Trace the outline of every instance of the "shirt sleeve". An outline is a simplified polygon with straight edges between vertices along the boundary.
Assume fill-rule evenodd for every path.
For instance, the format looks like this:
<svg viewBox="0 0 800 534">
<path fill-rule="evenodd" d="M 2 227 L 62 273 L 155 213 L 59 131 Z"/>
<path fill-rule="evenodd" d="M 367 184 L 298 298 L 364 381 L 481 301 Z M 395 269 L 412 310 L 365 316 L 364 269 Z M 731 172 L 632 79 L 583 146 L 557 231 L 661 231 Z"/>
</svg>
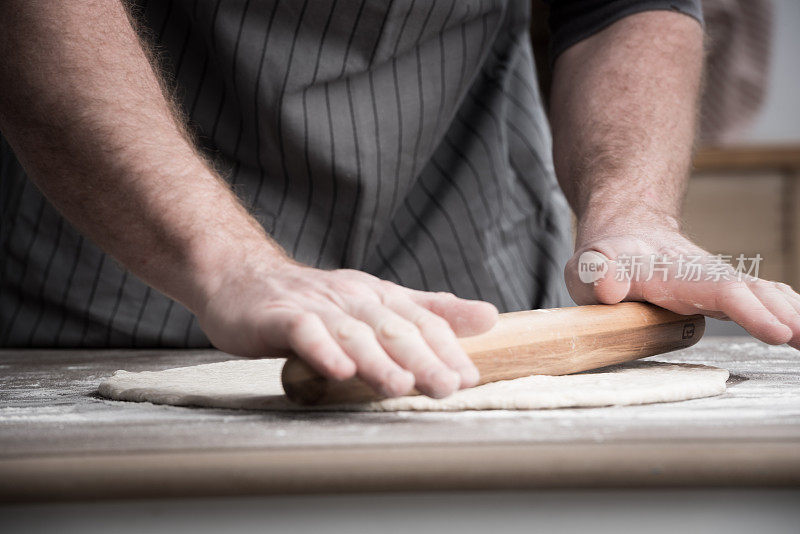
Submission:
<svg viewBox="0 0 800 534">
<path fill-rule="evenodd" d="M 551 34 L 550 49 L 550 59 L 551 63 L 567 48 L 609 26 L 615 22 L 627 16 L 645 11 L 664 10 L 679 12 L 692 17 L 703 25 L 703 14 L 700 0 L 545 0 L 550 6 L 550 14 L 548 22 Z"/>
</svg>

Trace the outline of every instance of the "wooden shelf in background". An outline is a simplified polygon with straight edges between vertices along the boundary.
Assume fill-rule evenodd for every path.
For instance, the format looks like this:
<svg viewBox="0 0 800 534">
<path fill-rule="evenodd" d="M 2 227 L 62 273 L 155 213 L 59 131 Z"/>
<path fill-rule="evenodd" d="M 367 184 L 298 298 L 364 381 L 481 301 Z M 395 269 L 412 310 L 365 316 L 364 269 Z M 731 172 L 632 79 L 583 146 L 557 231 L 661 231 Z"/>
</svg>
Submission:
<svg viewBox="0 0 800 534">
<path fill-rule="evenodd" d="M 715 252 L 761 254 L 765 258 L 763 277 L 784 281 L 796 289 L 800 288 L 800 143 L 792 144 L 750 145 L 707 147 L 699 149 L 694 160 L 693 176 L 689 183 L 684 213 L 686 228 L 701 245 Z"/>
<path fill-rule="evenodd" d="M 800 171 L 800 143 L 795 144 L 755 145 L 742 145 L 718 147 L 704 147 L 699 149 L 694 159 L 694 172 L 729 170 L 771 170 Z"/>
</svg>

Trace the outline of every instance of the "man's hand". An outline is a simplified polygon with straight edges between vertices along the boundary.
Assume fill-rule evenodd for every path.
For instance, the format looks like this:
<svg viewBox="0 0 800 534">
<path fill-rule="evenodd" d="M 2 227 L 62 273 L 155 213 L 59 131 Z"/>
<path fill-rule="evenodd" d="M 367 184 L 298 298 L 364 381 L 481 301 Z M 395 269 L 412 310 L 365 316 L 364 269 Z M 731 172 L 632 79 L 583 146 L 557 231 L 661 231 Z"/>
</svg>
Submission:
<svg viewBox="0 0 800 534">
<path fill-rule="evenodd" d="M 460 388 L 476 386 L 479 376 L 477 369 L 458 343 L 455 336 L 475 335 L 492 327 L 497 319 L 497 310 L 489 303 L 459 299 L 451 294 L 425 292 L 408 289 L 359 271 L 351 270 L 325 271 L 287 262 L 278 268 L 265 268 L 253 261 L 232 271 L 230 278 L 223 280 L 198 315 L 202 327 L 216 347 L 234 354 L 257 357 L 281 354 L 286 349 L 292 350 L 323 375 L 335 379 L 345 379 L 357 375 L 377 391 L 388 396 L 404 395 L 413 387 L 432 397 L 445 397 Z"/>
<path fill-rule="evenodd" d="M 789 342 L 800 349 L 800 297 L 786 285 L 755 279 L 744 279 L 680 234 L 678 219 L 689 172 L 702 67 L 702 27 L 692 18 L 675 12 L 653 11 L 628 16 L 564 51 L 555 62 L 551 109 L 557 176 L 578 218 L 577 251 L 566 267 L 566 284 L 577 304 L 614 303 L 624 300 L 648 301 L 682 314 L 702 313 L 714 317 L 732 319 L 764 342 L 779 344 Z M 700 272 L 681 272 L 693 258 L 701 258 Z M 580 275 L 599 274 L 603 276 L 587 284 Z"/>
<path fill-rule="evenodd" d="M 386 395 L 404 394 L 413 386 L 432 396 L 444 396 L 478 381 L 477 371 L 456 341 L 455 335 L 476 334 L 493 326 L 498 312 L 491 304 L 461 300 L 451 296 L 409 290 L 356 271 L 322 271 L 294 264 L 268 236 L 196 150 L 170 104 L 120 1 L 108 0 L 78 0 L 67 2 L 0 1 L 0 126 L 32 180 L 69 221 L 134 274 L 195 312 L 214 345 L 233 354 L 263 358 L 291 349 L 328 377 L 343 378 L 356 374 Z"/>
<path fill-rule="evenodd" d="M 580 224 L 578 242 L 575 254 L 567 264 L 565 275 L 570 294 L 577 304 L 615 303 L 624 300 L 648 301 L 681 314 L 703 314 L 711 317 L 736 321 L 755 337 L 769 344 L 787 343 L 800 350 L 800 296 L 785 284 L 744 276 L 729 265 L 715 260 L 715 256 L 697 246 L 678 232 L 674 225 L 645 222 L 633 225 L 628 218 L 624 227 L 586 222 Z"/>
<path fill-rule="evenodd" d="M 566 50 L 555 63 L 552 109 L 556 169 L 563 188 L 578 218 L 576 253 L 566 266 L 566 280 L 572 297 L 578 304 L 615 303 L 624 300 L 648 301 L 684 315 L 697 313 L 735 321 L 766 343 L 800 345 L 800 296 L 786 285 L 741 276 L 681 235 L 678 221 L 683 194 L 689 173 L 702 65 L 702 27 L 693 19 L 678 13 L 651 11 L 628 16 Z"/>
</svg>

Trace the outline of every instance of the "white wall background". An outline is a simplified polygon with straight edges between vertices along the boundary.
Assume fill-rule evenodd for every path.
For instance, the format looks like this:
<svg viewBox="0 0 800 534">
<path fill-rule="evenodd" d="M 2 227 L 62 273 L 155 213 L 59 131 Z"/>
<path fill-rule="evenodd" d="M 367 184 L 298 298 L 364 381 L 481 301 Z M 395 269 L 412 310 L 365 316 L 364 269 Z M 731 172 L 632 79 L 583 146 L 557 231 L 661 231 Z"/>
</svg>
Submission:
<svg viewBox="0 0 800 534">
<path fill-rule="evenodd" d="M 768 89 L 765 104 L 752 127 L 745 132 L 742 141 L 746 142 L 761 143 L 775 142 L 782 143 L 800 142 L 800 0 L 773 0 L 774 10 L 773 54 Z"/>
</svg>

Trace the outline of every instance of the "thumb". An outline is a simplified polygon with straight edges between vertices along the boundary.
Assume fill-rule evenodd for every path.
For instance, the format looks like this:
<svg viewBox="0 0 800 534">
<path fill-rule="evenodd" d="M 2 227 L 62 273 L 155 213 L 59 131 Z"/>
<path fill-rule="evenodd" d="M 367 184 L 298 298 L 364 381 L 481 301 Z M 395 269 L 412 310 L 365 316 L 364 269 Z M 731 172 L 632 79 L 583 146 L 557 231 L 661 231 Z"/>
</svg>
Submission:
<svg viewBox="0 0 800 534">
<path fill-rule="evenodd" d="M 615 304 L 626 298 L 630 290 L 630 281 L 627 276 L 623 276 L 622 268 L 615 259 L 617 255 L 606 250 L 606 254 L 601 251 L 603 247 L 598 245 L 585 247 L 577 251 L 568 262 L 565 268 L 565 279 L 568 290 L 574 301 L 579 305 L 594 304 Z"/>
</svg>

